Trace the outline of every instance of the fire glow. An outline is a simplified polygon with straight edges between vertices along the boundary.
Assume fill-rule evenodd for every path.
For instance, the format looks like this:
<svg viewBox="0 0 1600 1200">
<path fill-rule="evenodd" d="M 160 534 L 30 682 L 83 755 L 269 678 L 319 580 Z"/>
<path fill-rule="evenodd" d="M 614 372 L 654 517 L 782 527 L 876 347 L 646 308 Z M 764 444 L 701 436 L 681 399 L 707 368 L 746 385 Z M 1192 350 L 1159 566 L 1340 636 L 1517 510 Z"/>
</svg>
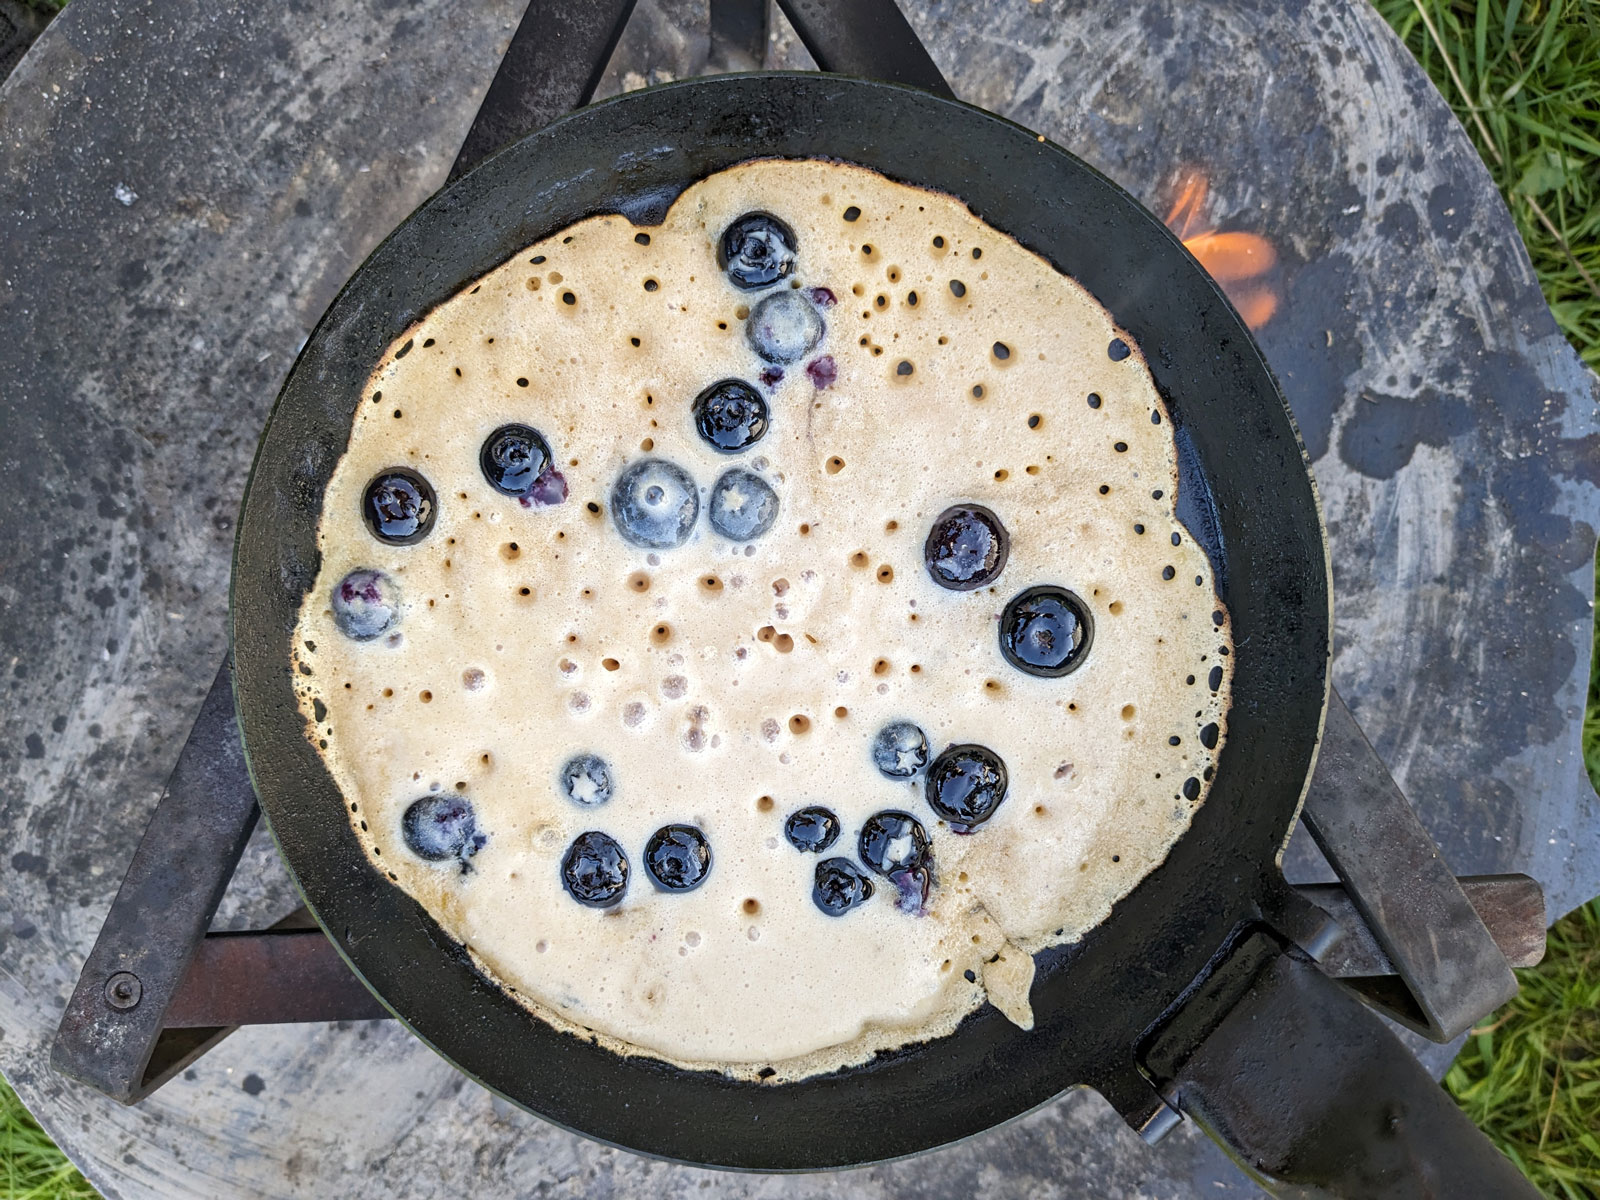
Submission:
<svg viewBox="0 0 1600 1200">
<path fill-rule="evenodd" d="M 1269 240 L 1248 232 L 1217 232 L 1207 224 L 1202 211 L 1209 192 L 1209 180 L 1200 168 L 1187 168 L 1179 175 L 1176 200 L 1164 221 L 1221 287 L 1251 330 L 1262 328 L 1278 309 L 1279 297 L 1276 287 L 1266 276 L 1276 266 L 1276 252 Z"/>
</svg>

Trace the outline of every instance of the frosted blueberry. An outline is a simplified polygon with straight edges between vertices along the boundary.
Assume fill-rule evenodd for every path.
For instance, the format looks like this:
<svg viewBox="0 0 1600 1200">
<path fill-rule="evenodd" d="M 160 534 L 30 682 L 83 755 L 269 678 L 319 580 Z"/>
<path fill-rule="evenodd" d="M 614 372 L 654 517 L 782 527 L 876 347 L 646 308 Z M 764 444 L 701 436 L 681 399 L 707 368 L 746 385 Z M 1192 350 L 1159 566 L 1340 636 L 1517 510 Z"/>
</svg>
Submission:
<svg viewBox="0 0 1600 1200">
<path fill-rule="evenodd" d="M 744 468 L 732 468 L 719 477 L 711 491 L 709 499 L 709 521 L 715 531 L 730 540 L 748 542 L 760 537 L 770 530 L 778 514 L 779 504 L 775 491 L 765 480 Z"/>
<path fill-rule="evenodd" d="M 626 468 L 614 484 L 611 495 L 611 506 L 614 522 L 620 534 L 632 544 L 649 549 L 672 549 L 688 540 L 699 511 L 699 497 L 693 480 L 680 466 L 662 459 L 644 459 Z"/>
</svg>

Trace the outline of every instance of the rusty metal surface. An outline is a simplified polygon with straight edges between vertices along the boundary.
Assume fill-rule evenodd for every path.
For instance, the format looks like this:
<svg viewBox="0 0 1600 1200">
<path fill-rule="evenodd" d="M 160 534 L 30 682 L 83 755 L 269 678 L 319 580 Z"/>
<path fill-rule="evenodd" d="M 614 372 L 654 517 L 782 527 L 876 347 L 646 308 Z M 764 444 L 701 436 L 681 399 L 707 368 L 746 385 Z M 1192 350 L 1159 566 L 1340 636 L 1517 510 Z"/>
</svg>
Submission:
<svg viewBox="0 0 1600 1200">
<path fill-rule="evenodd" d="M 382 1018 L 390 1015 L 347 966 L 319 928 L 308 929 L 212 934 L 202 940 L 165 1019 L 170 1028 L 366 1020 Z"/>
<path fill-rule="evenodd" d="M 222 651 L 230 524 L 261 418 L 301 338 L 366 250 L 442 180 L 519 13 L 514 3 L 372 2 L 319 10 L 173 0 L 75 0 L 0 94 L 0 390 L 7 434 L 0 463 L 14 487 L 0 499 L 0 665 L 6 669 L 0 820 L 11 869 L 0 910 L 0 1067 L 107 1196 L 423 1196 L 450 1189 L 493 1195 L 723 1197 L 897 1196 L 1252 1195 L 1256 1190 L 1187 1126 L 1150 1152 L 1091 1094 L 1075 1093 L 985 1138 L 918 1160 L 822 1180 L 715 1175 L 622 1157 L 526 1117 L 462 1080 L 391 1023 L 242 1030 L 137 1111 L 58 1083 L 43 1066 L 49 1036 Z M 1596 807 L 1578 760 L 1595 506 L 1596 386 L 1556 333 L 1499 199 L 1441 99 L 1368 7 L 1353 0 L 1203 5 L 1001 0 L 977 28 L 964 4 L 915 0 L 906 11 L 959 93 L 1047 133 L 1167 213 L 1181 162 L 1211 166 L 1207 221 L 1272 238 L 1283 304 L 1260 334 L 1312 447 L 1334 544 L 1340 689 L 1456 871 L 1528 871 L 1549 888 L 1552 915 L 1600 890 Z M 706 55 L 705 0 L 642 0 L 599 91 L 695 71 Z M 297 901 L 259 835 L 217 917 L 227 927 L 266 923 Z M 788 28 L 775 18 L 767 65 L 806 64 Z M 1290 864 L 1309 877 L 1319 864 L 1292 847 Z"/>
</svg>

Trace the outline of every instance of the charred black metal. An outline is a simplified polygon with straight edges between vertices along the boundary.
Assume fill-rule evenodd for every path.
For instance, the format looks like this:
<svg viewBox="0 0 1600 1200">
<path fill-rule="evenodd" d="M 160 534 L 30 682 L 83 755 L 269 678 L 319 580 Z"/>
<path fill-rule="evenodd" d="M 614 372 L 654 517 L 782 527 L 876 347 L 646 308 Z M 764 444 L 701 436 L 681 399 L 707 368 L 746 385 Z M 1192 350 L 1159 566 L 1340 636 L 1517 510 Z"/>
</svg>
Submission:
<svg viewBox="0 0 1600 1200">
<path fill-rule="evenodd" d="M 1357 985 L 1368 1000 L 1399 1022 L 1437 1042 L 1450 1041 L 1517 993 L 1517 983 L 1505 958 L 1412 809 L 1335 690 L 1330 695 L 1319 760 L 1302 816 L 1307 828 L 1345 885 L 1355 906 L 1398 973 L 1369 985 Z"/>
<path fill-rule="evenodd" d="M 826 72 L 857 76 L 917 87 L 953 100 L 954 92 L 893 0 L 778 0 L 779 5 L 815 61 Z"/>
<path fill-rule="evenodd" d="M 224 1026 L 168 1032 L 166 1017 L 260 814 L 245 765 L 233 700 L 231 658 L 220 669 L 132 861 L 64 1013 L 51 1056 L 52 1067 L 127 1104 L 142 1098 L 231 1031 Z"/>
<path fill-rule="evenodd" d="M 531 0 L 458 154 L 446 184 L 453 183 L 493 153 L 590 101 L 637 0 Z"/>
<path fill-rule="evenodd" d="M 1514 1200 L 1540 1194 L 1482 1134 L 1381 1021 L 1301 955 L 1285 949 L 1267 933 L 1249 933 L 1145 1045 L 1140 1061 L 1167 1099 L 1234 1151 L 1242 1165 L 1273 1195 L 1330 1200 L 1414 1200 L 1442 1196 L 1489 1196 Z"/>
</svg>

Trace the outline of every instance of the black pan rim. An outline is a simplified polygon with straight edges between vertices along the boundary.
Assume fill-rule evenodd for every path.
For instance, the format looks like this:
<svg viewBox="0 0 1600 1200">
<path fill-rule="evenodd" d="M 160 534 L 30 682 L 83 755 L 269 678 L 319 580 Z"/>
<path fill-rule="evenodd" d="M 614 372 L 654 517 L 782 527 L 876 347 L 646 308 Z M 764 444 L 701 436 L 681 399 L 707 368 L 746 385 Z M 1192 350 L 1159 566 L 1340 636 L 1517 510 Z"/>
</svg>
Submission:
<svg viewBox="0 0 1600 1200">
<path fill-rule="evenodd" d="M 1299 436 L 1258 349 L 1218 290 L 1156 218 L 1092 168 L 994 114 L 894 85 L 799 73 L 717 77 L 631 93 L 569 116 L 499 154 L 416 210 L 355 273 L 307 342 L 275 405 L 251 472 L 236 545 L 231 604 L 236 661 L 236 695 L 253 782 L 295 883 L 352 968 L 421 1039 L 475 1079 L 558 1124 L 639 1153 L 735 1169 L 800 1170 L 886 1160 L 959 1139 L 1031 1110 L 1079 1082 L 1126 1101 L 1137 1091 L 1129 1034 L 1156 1015 L 1238 923 L 1257 918 L 1281 882 L 1274 869 L 1309 776 L 1327 683 L 1328 579 L 1320 516 Z M 314 534 L 323 484 L 343 448 L 360 387 L 384 347 L 423 313 L 523 246 L 587 214 L 668 203 L 689 181 L 739 161 L 767 157 L 834 157 L 963 197 L 980 216 L 1062 267 L 1062 246 L 1082 219 L 1118 224 L 1124 249 L 1149 277 L 1091 288 L 1141 346 L 1178 422 L 1196 438 L 1231 576 L 1247 575 L 1274 617 L 1294 616 L 1292 630 L 1256 629 L 1252 593 L 1225 594 L 1240 638 L 1258 639 L 1239 661 L 1233 733 L 1212 796 L 1172 854 L 1084 941 L 1040 955 L 1044 1019 L 1026 1036 L 985 1007 L 951 1037 L 892 1053 L 859 1068 L 775 1088 L 616 1055 L 539 1023 L 465 965 L 429 917 L 367 864 L 295 708 L 286 652 L 296 609 L 316 569 Z M 1179 337 L 1182 313 L 1152 327 L 1153 295 L 1185 297 L 1208 354 L 1191 364 Z M 1178 898 L 1216 911 L 1175 938 L 1145 938 L 1133 964 L 1123 929 L 1169 930 Z M 1139 1013 L 1116 1015 L 1127 1003 L 1059 995 L 1068 979 L 1140 989 Z M 393 261 L 422 235 L 451 246 L 453 267 Z M 578 169 L 559 179 L 568 208 L 528 190 L 562 161 Z M 1250 512 L 1243 476 L 1274 486 L 1277 512 Z M 1272 796 L 1269 812 L 1238 795 L 1229 814 L 1216 801 L 1225 781 L 1238 792 Z M 1016 194 L 1042 179 L 1073 184 L 1054 200 Z M 1197 828 L 1239 818 L 1247 835 L 1204 839 Z M 1242 681 L 1269 665 L 1278 673 L 1242 706 Z M 1065 1047 L 1064 1029 L 1096 1025 L 1091 1043 Z M 959 144 L 959 168 L 940 166 L 939 140 Z M 1247 734 L 1271 731 L 1278 744 L 1244 753 Z M 1243 395 L 1252 423 L 1234 417 L 1230 444 L 1226 416 Z M 611 167 L 597 170 L 595 144 L 607 146 Z M 919 131 L 934 140 L 913 151 L 906 135 Z M 687 147 L 685 131 L 711 135 Z"/>
</svg>

